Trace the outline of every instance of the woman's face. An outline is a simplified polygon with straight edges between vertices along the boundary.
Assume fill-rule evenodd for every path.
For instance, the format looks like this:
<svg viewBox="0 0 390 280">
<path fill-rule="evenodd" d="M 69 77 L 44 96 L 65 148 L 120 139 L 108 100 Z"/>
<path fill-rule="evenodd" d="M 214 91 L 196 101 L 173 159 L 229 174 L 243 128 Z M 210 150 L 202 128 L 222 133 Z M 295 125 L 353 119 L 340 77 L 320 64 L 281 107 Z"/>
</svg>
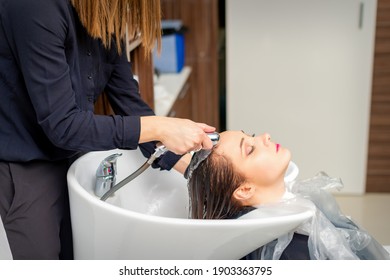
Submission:
<svg viewBox="0 0 390 280">
<path fill-rule="evenodd" d="M 266 133 L 258 136 L 248 135 L 242 131 L 225 131 L 220 134 L 220 140 L 218 145 L 216 148 L 216 152 L 230 158 L 236 170 L 244 176 L 249 183 L 253 183 L 259 186 L 271 186 L 284 179 L 284 175 L 286 171 L 291 158 L 291 154 L 289 150 L 276 143 L 272 142 L 270 135 Z"/>
</svg>

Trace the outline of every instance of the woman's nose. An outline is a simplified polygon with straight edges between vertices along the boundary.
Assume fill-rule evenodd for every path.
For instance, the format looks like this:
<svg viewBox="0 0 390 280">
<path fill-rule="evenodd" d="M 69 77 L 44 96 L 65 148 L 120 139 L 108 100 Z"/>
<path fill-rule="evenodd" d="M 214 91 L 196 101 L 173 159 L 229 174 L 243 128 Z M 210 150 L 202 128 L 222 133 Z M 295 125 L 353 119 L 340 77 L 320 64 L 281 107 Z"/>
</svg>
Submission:
<svg viewBox="0 0 390 280">
<path fill-rule="evenodd" d="M 268 133 L 264 133 L 261 137 L 265 145 L 268 145 L 271 141 L 271 135 Z"/>
</svg>

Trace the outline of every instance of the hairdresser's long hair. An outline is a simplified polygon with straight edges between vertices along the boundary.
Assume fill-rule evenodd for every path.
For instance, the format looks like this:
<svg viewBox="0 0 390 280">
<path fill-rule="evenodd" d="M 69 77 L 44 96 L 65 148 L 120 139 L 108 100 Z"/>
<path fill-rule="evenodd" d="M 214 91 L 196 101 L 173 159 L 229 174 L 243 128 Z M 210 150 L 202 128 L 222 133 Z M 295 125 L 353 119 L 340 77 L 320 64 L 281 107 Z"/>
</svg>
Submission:
<svg viewBox="0 0 390 280">
<path fill-rule="evenodd" d="M 245 182 L 245 178 L 234 169 L 233 165 L 229 159 L 212 151 L 210 155 L 193 171 L 188 183 L 190 202 L 190 217 L 196 219 L 226 219 L 236 216 L 244 207 L 233 198 L 233 193 L 239 186 Z"/>
<path fill-rule="evenodd" d="M 140 34 L 141 36 L 142 44 L 145 48 L 146 54 L 149 54 L 155 46 L 156 41 L 158 50 L 161 48 L 161 13 L 160 0 L 70 0 L 78 14 L 81 22 L 91 36 L 95 38 L 100 39 L 106 48 L 110 48 L 114 37 L 119 54 L 122 50 L 122 44 L 126 34 L 126 28 L 130 39 L 134 38 Z"/>
</svg>

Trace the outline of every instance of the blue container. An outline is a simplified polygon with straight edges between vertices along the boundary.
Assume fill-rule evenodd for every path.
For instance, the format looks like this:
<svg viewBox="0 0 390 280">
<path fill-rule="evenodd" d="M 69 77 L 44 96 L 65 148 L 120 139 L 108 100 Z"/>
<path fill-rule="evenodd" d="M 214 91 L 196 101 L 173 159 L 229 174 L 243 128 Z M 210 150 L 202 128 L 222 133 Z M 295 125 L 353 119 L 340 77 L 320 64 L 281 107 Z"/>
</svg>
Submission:
<svg viewBox="0 0 390 280">
<path fill-rule="evenodd" d="M 162 24 L 163 30 L 162 37 L 161 54 L 159 55 L 157 54 L 157 50 L 154 50 L 153 55 L 154 68 L 158 71 L 162 73 L 177 73 L 181 71 L 184 66 L 185 60 L 185 43 L 183 34 L 184 30 L 182 26 L 180 21 L 163 21 Z"/>
</svg>

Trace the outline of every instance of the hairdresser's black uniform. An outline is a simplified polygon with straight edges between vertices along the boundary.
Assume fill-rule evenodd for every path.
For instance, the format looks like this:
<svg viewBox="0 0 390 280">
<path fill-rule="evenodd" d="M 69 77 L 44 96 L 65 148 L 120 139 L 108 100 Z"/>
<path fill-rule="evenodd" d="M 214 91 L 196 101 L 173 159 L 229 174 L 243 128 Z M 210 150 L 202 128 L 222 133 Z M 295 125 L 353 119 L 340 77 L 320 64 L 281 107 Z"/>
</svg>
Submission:
<svg viewBox="0 0 390 280">
<path fill-rule="evenodd" d="M 130 65 L 127 61 L 125 51 L 119 56 L 114 43 L 110 51 L 106 51 L 99 41 L 91 38 L 81 25 L 69 0 L 0 0 L 0 212 L 7 234 L 14 259 L 41 259 L 72 258 L 72 250 L 67 193 L 66 174 L 70 161 L 83 153 L 95 150 L 107 150 L 115 148 L 137 149 L 140 130 L 140 116 L 153 114 L 152 110 L 140 99 L 137 82 L 133 79 Z M 97 116 L 93 114 L 94 102 L 103 91 L 105 91 L 116 114 L 122 116 Z M 178 156 L 169 153 L 154 163 L 154 167 L 169 169 L 177 162 Z M 142 152 L 148 157 L 154 150 L 154 143 L 142 144 Z M 59 234 L 64 236 L 65 245 L 59 243 Z"/>
</svg>

